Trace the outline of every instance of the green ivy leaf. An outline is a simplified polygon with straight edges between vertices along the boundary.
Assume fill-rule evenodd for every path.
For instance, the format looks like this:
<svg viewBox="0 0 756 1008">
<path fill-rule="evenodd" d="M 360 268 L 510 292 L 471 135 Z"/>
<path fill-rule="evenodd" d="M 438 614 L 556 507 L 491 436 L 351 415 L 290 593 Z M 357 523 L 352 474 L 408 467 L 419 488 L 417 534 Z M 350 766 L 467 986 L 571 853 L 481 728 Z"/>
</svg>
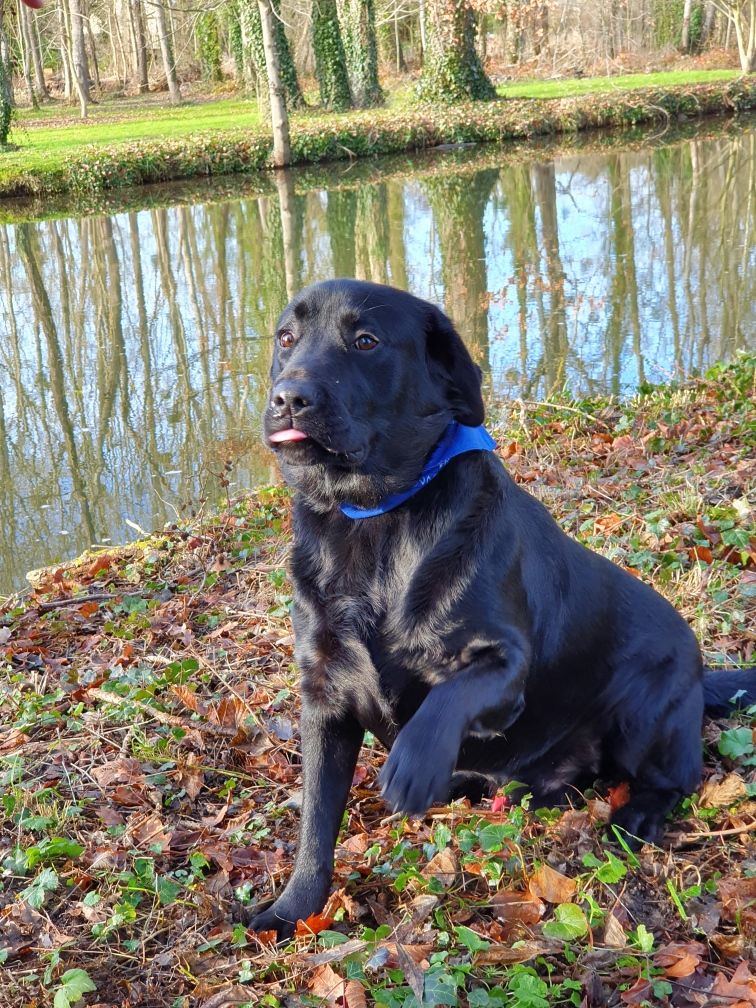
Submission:
<svg viewBox="0 0 756 1008">
<path fill-rule="evenodd" d="M 721 755 L 734 759 L 739 759 L 752 754 L 754 750 L 752 730 L 746 726 L 721 732 L 718 747 Z"/>
<path fill-rule="evenodd" d="M 543 927 L 543 932 L 546 936 L 566 941 L 582 937 L 588 933 L 589 927 L 587 919 L 582 909 L 574 904 L 566 903 L 556 906 L 554 913 L 554 920 L 547 922 Z"/>
<path fill-rule="evenodd" d="M 44 903 L 48 893 L 56 890 L 59 886 L 59 877 L 53 868 L 46 868 L 34 879 L 30 885 L 21 891 L 20 895 L 21 899 L 25 900 L 33 909 L 40 909 Z"/>
<path fill-rule="evenodd" d="M 55 993 L 53 1004 L 55 1008 L 68 1008 L 82 999 L 85 993 L 96 991 L 96 986 L 86 972 L 81 969 L 72 969 L 65 972 L 61 978 L 62 984 Z"/>
</svg>

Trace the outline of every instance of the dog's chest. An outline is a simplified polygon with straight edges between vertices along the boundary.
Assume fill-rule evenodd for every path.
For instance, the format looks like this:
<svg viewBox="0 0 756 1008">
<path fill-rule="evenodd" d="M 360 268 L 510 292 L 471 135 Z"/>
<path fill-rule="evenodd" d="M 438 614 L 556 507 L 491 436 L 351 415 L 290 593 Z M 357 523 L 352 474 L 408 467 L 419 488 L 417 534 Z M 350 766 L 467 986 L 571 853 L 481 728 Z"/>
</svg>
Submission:
<svg viewBox="0 0 756 1008">
<path fill-rule="evenodd" d="M 406 633 L 406 600 L 412 589 L 411 565 L 395 563 L 395 550 L 387 556 L 374 547 L 366 557 L 331 544 L 317 563 L 312 555 L 296 558 L 293 569 L 295 588 L 295 635 L 303 692 L 313 700 L 354 710 L 364 726 L 376 731 L 377 722 L 399 725 L 407 721 L 432 684 L 423 673 L 438 665 L 440 642 L 432 634 Z"/>
</svg>

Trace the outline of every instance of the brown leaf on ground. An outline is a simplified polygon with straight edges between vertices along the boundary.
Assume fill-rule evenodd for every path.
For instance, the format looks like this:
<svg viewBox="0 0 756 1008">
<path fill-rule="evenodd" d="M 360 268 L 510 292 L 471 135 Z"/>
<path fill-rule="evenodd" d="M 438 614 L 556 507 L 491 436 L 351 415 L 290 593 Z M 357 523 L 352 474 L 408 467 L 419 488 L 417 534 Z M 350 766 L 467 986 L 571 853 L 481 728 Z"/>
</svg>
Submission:
<svg viewBox="0 0 756 1008">
<path fill-rule="evenodd" d="M 419 1004 L 423 1005 L 424 977 L 424 972 L 419 963 L 425 961 L 424 956 L 418 962 L 410 952 L 409 948 L 419 949 L 421 946 L 407 947 L 397 942 L 396 947 L 396 955 L 398 964 L 402 971 Z"/>
<path fill-rule="evenodd" d="M 612 948 L 624 948 L 627 943 L 627 937 L 625 931 L 620 922 L 614 914 L 609 914 L 606 919 L 603 936 L 603 944 Z"/>
<path fill-rule="evenodd" d="M 142 765 L 136 758 L 120 757 L 94 768 L 92 772 L 93 777 L 104 790 L 116 783 L 136 787 L 143 786 L 145 779 Z"/>
<path fill-rule="evenodd" d="M 624 1004 L 635 1007 L 643 1004 L 653 1003 L 652 996 L 652 990 L 650 982 L 642 977 L 639 977 L 630 988 L 620 994 L 620 999 Z"/>
<path fill-rule="evenodd" d="M 334 921 L 332 917 L 325 916 L 324 914 L 311 914 L 306 920 L 298 919 L 295 928 L 295 935 L 300 936 L 317 935 L 322 931 L 330 928 Z"/>
<path fill-rule="evenodd" d="M 747 795 L 746 783 L 738 773 L 730 773 L 721 779 L 713 777 L 708 780 L 702 788 L 700 797 L 702 806 L 721 808 L 731 805 Z"/>
<path fill-rule="evenodd" d="M 170 835 L 166 832 L 165 825 L 161 817 L 156 813 L 148 816 L 133 816 L 123 835 L 122 839 L 142 851 L 150 850 L 154 852 L 157 848 L 161 852 L 165 851 L 170 843 Z"/>
<path fill-rule="evenodd" d="M 456 858 L 452 851 L 448 848 L 444 848 L 436 853 L 430 860 L 422 872 L 423 876 L 436 879 L 442 886 L 447 887 L 451 886 L 454 882 L 458 871 L 458 863 Z"/>
<path fill-rule="evenodd" d="M 525 962 L 543 953 L 548 949 L 547 945 L 534 941 L 522 940 L 512 944 L 495 944 L 486 949 L 476 952 L 473 957 L 473 964 L 478 965 L 512 964 Z"/>
<path fill-rule="evenodd" d="M 575 894 L 577 887 L 577 882 L 557 871 L 547 864 L 542 864 L 529 881 L 528 887 L 530 892 L 534 897 L 539 898 L 551 903 L 557 904 L 569 902 Z"/>
<path fill-rule="evenodd" d="M 699 965 L 706 954 L 706 948 L 702 943 L 696 942 L 688 943 L 671 943 L 661 948 L 654 957 L 654 961 L 657 966 L 663 969 L 666 976 L 672 978 L 682 978 L 691 975 Z"/>
<path fill-rule="evenodd" d="M 528 925 L 533 925 L 539 922 L 545 910 L 545 905 L 540 899 L 527 892 L 511 890 L 500 890 L 491 898 L 491 904 L 497 917 L 508 923 L 515 922 Z"/>
<path fill-rule="evenodd" d="M 204 780 L 204 773 L 201 767 L 200 757 L 195 753 L 190 752 L 179 760 L 175 773 L 178 785 L 183 788 L 190 799 L 195 800 L 203 786 Z"/>
<path fill-rule="evenodd" d="M 741 929 L 746 933 L 743 926 L 745 922 L 743 918 L 753 918 L 756 905 L 756 876 L 737 879 L 729 878 L 720 879 L 718 883 L 718 894 L 722 902 L 722 915 L 724 920 L 740 922 Z"/>
<path fill-rule="evenodd" d="M 198 1008 L 234 1008 L 250 1001 L 250 988 L 235 984 L 231 984 L 214 993 L 209 997 L 199 1002 Z"/>
<path fill-rule="evenodd" d="M 29 736 L 22 732 L 16 729 L 10 729 L 0 732 L 0 755 L 8 755 L 20 748 L 29 741 Z"/>
<path fill-rule="evenodd" d="M 342 1008 L 367 1008 L 367 1002 L 364 987 L 359 981 L 355 980 L 346 981 L 344 995 L 341 1001 Z"/>
<path fill-rule="evenodd" d="M 712 1004 L 726 1004 L 731 1008 L 749 1008 L 756 1005 L 756 977 L 751 973 L 747 963 L 743 961 L 737 967 L 731 979 L 727 979 L 723 973 L 719 973 L 711 990 L 712 995 L 719 1000 L 712 1000 Z"/>
<path fill-rule="evenodd" d="M 709 939 L 711 943 L 716 949 L 719 954 L 725 958 L 735 959 L 743 956 L 745 949 L 745 941 L 743 936 L 739 934 L 732 935 L 728 935 L 717 932 L 711 935 Z"/>
<path fill-rule="evenodd" d="M 361 951 L 369 944 L 365 941 L 360 939 L 352 939 L 343 943 L 313 955 L 298 955 L 295 957 L 306 966 L 319 966 L 330 963 L 339 961 L 351 955 Z"/>
<path fill-rule="evenodd" d="M 402 944 L 402 958 L 409 957 L 413 963 L 420 964 L 426 961 L 426 957 L 432 952 L 434 948 L 433 944 Z M 400 961 L 398 950 L 398 943 L 389 941 L 384 943 L 381 947 L 386 949 L 388 954 L 385 965 L 390 968 L 401 968 L 402 964 Z"/>
<path fill-rule="evenodd" d="M 333 969 L 328 962 L 316 968 L 313 974 L 309 987 L 310 992 L 316 996 L 324 999 L 328 1005 L 337 1008 L 342 1005 L 345 994 L 345 982 Z"/>
</svg>

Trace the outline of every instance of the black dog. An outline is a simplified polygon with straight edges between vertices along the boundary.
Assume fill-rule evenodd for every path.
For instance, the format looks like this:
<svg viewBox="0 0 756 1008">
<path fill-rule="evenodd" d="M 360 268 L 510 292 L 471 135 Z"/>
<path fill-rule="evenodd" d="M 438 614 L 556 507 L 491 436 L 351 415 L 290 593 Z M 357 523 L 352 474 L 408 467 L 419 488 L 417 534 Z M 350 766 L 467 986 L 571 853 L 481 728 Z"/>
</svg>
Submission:
<svg viewBox="0 0 756 1008">
<path fill-rule="evenodd" d="M 351 280 L 335 280 L 307 287 L 284 311 L 277 331 L 272 390 L 264 421 L 266 442 L 276 451 L 285 479 L 295 489 L 293 574 L 296 655 L 302 678 L 301 730 L 304 786 L 301 832 L 294 872 L 273 906 L 252 916 L 251 927 L 290 935 L 295 921 L 323 908 L 331 882 L 334 848 L 364 732 L 371 731 L 390 752 L 380 779 L 389 806 L 414 815 L 462 793 L 477 798 L 508 778 L 526 782 L 536 805 L 558 804 L 575 784 L 602 774 L 630 781 L 630 801 L 614 815 L 614 823 L 639 840 L 659 841 L 666 815 L 681 796 L 697 788 L 701 771 L 701 723 L 705 703 L 722 711 L 740 688 L 756 702 L 754 673 L 704 674 L 697 642 L 687 624 L 656 591 L 565 535 L 541 504 L 513 483 L 479 427 L 484 417 L 479 372 L 447 317 L 434 306 L 397 289 Z"/>
</svg>

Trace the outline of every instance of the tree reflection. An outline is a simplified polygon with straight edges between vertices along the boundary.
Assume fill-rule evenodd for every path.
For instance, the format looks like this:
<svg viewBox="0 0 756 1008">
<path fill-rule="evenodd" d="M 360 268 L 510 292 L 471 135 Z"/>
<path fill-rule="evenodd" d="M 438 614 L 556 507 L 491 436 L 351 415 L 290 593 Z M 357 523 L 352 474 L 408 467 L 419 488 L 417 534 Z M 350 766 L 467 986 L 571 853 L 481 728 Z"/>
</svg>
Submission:
<svg viewBox="0 0 756 1008">
<path fill-rule="evenodd" d="M 309 187 L 296 172 L 278 173 L 270 195 L 115 215 L 0 227 L 0 532 L 0 592 L 20 583 L 25 571 L 79 551 L 106 536 L 119 541 L 132 536 L 127 519 L 147 528 L 161 525 L 189 502 L 219 494 L 211 476 L 230 458 L 236 483 L 241 488 L 271 477 L 270 459 L 259 443 L 259 418 L 265 395 L 273 327 L 284 304 L 301 285 L 330 276 L 356 276 L 400 286 L 444 303 L 496 392 L 536 397 L 566 386 L 577 394 L 631 391 L 639 382 L 683 375 L 746 347 L 756 327 L 756 131 L 602 156 L 579 154 L 552 162 L 435 157 L 409 175 L 400 164 L 372 181 L 351 180 L 340 168 L 332 190 Z"/>
</svg>

